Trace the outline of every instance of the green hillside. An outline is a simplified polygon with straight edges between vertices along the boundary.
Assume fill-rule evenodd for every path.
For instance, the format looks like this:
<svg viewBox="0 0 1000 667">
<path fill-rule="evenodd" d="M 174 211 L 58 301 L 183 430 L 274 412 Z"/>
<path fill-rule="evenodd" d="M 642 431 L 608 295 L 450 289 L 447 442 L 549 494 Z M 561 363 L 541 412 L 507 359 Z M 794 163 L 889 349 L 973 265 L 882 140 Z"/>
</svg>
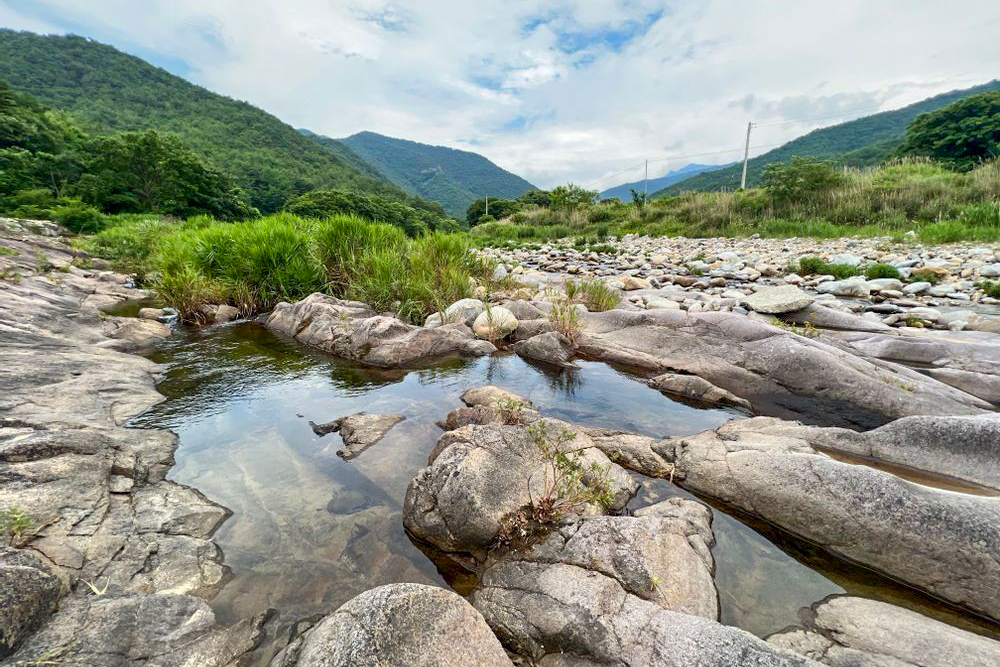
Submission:
<svg viewBox="0 0 1000 667">
<path fill-rule="evenodd" d="M 486 158 L 476 153 L 388 137 L 370 132 L 362 132 L 339 141 L 377 169 L 384 176 L 407 192 L 441 203 L 449 214 L 464 218 L 468 206 L 477 199 L 484 196 L 512 199 L 536 188 L 531 183 L 499 167 Z M 328 142 L 333 140 L 306 133 L 316 140 Z"/>
<path fill-rule="evenodd" d="M 68 112 L 85 131 L 95 134 L 153 129 L 175 133 L 188 146 L 230 176 L 247 192 L 253 205 L 265 212 L 279 210 L 287 200 L 314 188 L 335 188 L 412 200 L 358 158 L 325 149 L 275 117 L 251 105 L 209 91 L 106 45 L 78 36 L 46 36 L 0 29 L 0 79 L 40 100 L 44 105 Z"/>
<path fill-rule="evenodd" d="M 880 113 L 813 131 L 750 160 L 748 166 L 748 186 L 758 185 L 764 166 L 771 163 L 788 161 L 795 156 L 822 158 L 855 167 L 879 164 L 892 154 L 902 141 L 906 128 L 920 114 L 937 110 L 961 99 L 982 93 L 1000 89 L 1000 79 L 967 89 L 941 94 L 897 110 Z M 739 188 L 742 162 L 723 169 L 699 174 L 657 192 L 654 196 L 690 191 L 709 191 Z"/>
</svg>

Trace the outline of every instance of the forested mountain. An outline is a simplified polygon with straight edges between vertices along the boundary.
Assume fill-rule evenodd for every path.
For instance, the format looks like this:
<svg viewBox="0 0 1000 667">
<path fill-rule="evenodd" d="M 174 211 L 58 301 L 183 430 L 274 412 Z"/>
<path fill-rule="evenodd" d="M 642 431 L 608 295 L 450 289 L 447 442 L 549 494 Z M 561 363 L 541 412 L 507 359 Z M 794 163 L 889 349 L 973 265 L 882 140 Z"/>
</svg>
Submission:
<svg viewBox="0 0 1000 667">
<path fill-rule="evenodd" d="M 631 201 L 631 189 L 641 192 L 648 187 L 648 192 L 651 194 L 683 180 L 703 172 L 721 169 L 729 165 L 706 165 L 693 163 L 676 170 L 671 171 L 661 177 L 649 179 L 648 184 L 641 180 L 622 184 L 606 189 L 599 194 L 601 199 L 615 198 L 625 202 Z"/>
<path fill-rule="evenodd" d="M 765 165 L 777 162 L 787 162 L 796 156 L 820 158 L 851 166 L 866 166 L 881 163 L 901 145 L 907 127 L 921 114 L 938 110 L 961 99 L 982 93 L 1000 89 L 1000 79 L 988 83 L 966 89 L 941 94 L 897 110 L 880 113 L 813 131 L 750 160 L 748 166 L 748 185 L 758 185 Z M 693 176 L 656 193 L 656 196 L 694 190 L 704 191 L 739 188 L 742 163 L 736 163 L 729 167 Z"/>
<path fill-rule="evenodd" d="M 83 130 L 92 134 L 153 130 L 174 133 L 190 148 L 231 177 L 247 192 L 252 204 L 264 212 L 279 210 L 289 199 L 315 188 L 333 188 L 382 195 L 421 204 L 371 169 L 364 167 L 359 159 L 324 148 L 275 117 L 251 105 L 209 91 L 106 45 L 78 36 L 46 36 L 0 29 L 0 78 L 52 108 L 66 111 Z"/>
<path fill-rule="evenodd" d="M 362 132 L 339 141 L 375 167 L 384 176 L 407 192 L 441 203 L 448 214 L 464 217 L 469 205 L 478 198 L 485 196 L 512 199 L 536 188 L 531 183 L 499 167 L 486 158 L 476 153 L 393 138 L 370 132 Z M 329 148 L 331 139 L 306 133 Z"/>
</svg>

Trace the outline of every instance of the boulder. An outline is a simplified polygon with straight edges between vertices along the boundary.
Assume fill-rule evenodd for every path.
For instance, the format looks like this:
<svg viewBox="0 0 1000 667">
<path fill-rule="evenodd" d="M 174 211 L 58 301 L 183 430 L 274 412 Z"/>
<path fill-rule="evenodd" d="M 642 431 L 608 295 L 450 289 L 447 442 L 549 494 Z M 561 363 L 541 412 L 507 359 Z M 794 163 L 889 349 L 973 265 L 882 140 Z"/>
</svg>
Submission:
<svg viewBox="0 0 1000 667">
<path fill-rule="evenodd" d="M 730 422 L 717 429 L 692 436 L 668 438 L 651 447 L 667 461 L 675 464 L 674 480 L 688 490 L 714 499 L 779 527 L 848 560 L 859 563 L 954 604 L 995 619 L 1000 619 L 1000 599 L 994 593 L 1000 586 L 1000 505 L 996 498 L 946 491 L 907 482 L 892 474 L 871 467 L 837 461 L 817 451 L 801 434 L 802 426 L 766 417 Z"/>
<path fill-rule="evenodd" d="M 9 547 L 0 547 L 0 659 L 11 655 L 28 635 L 36 631 L 56 608 L 62 586 L 59 579 L 48 566 L 30 552 Z"/>
<path fill-rule="evenodd" d="M 520 323 L 526 320 L 535 320 L 545 317 L 545 313 L 528 301 L 522 299 L 505 301 L 502 305 L 510 311 L 517 319 Z"/>
<path fill-rule="evenodd" d="M 624 276 L 621 278 L 623 289 L 629 291 L 643 289 L 648 289 L 652 287 L 652 285 L 648 279 L 632 276 Z"/>
<path fill-rule="evenodd" d="M 403 524 L 412 535 L 442 551 L 482 560 L 501 535 L 517 523 L 518 513 L 546 499 L 546 480 L 551 480 L 554 457 L 557 452 L 572 453 L 582 467 L 600 473 L 606 480 L 610 504 L 607 508 L 591 503 L 582 509 L 586 514 L 622 509 L 638 488 L 638 483 L 593 445 L 586 433 L 558 420 L 541 419 L 530 425 L 510 424 L 468 425 L 442 435 L 430 457 L 429 465 L 418 472 L 408 486 L 403 511 Z M 589 473 L 580 480 L 587 486 L 601 481 Z"/>
<path fill-rule="evenodd" d="M 144 307 L 139 310 L 137 316 L 141 319 L 160 320 L 165 317 L 166 313 L 165 309 L 158 308 Z"/>
<path fill-rule="evenodd" d="M 1000 664 L 1000 642 L 946 624 L 901 607 L 873 600 L 847 596 L 837 596 L 825 600 L 814 606 L 805 628 L 791 628 L 770 636 L 767 641 L 772 645 L 802 654 L 834 667 L 988 667 Z"/>
<path fill-rule="evenodd" d="M 406 583 L 397 583 L 377 587 L 357 596 L 320 621 L 275 656 L 269 667 L 385 667 L 389 666 L 424 667 L 513 667 L 512 663 L 480 614 L 467 602 L 455 593 L 436 587 Z"/>
<path fill-rule="evenodd" d="M 390 415 L 370 414 L 362 412 L 346 416 L 324 424 L 309 423 L 313 431 L 320 436 L 340 431 L 345 447 L 337 452 L 339 456 L 348 460 L 356 457 L 367 448 L 381 440 L 391 428 L 401 421 L 405 419 L 404 415 Z"/>
<path fill-rule="evenodd" d="M 532 405 L 531 401 L 516 393 L 491 385 L 467 389 L 460 397 L 461 401 L 468 406 L 486 406 L 493 407 L 500 401 L 504 401 L 517 402 L 530 407 Z"/>
<path fill-rule="evenodd" d="M 749 308 L 757 312 L 772 314 L 781 314 L 801 310 L 813 302 L 815 298 L 793 285 L 783 285 L 785 286 L 763 288 L 743 299 Z"/>
<path fill-rule="evenodd" d="M 444 311 L 444 315 L 442 319 L 444 323 L 462 323 L 470 327 L 476 319 L 485 309 L 485 305 L 481 300 L 472 298 L 465 298 L 457 301 L 448 306 Z"/>
<path fill-rule="evenodd" d="M 491 341 L 503 339 L 512 333 L 518 327 L 518 320 L 509 310 L 501 306 L 495 306 L 480 314 L 475 320 L 472 326 L 473 333 L 481 339 Z"/>
<path fill-rule="evenodd" d="M 103 327 L 104 332 L 111 340 L 104 344 L 107 347 L 125 352 L 130 352 L 149 348 L 157 342 L 170 336 L 172 332 L 170 328 L 161 322 L 155 320 L 124 317 L 109 317 L 104 320 Z"/>
<path fill-rule="evenodd" d="M 519 355 L 523 357 L 564 367 L 576 367 L 570 361 L 574 352 L 573 343 L 562 334 L 555 331 L 541 334 L 515 344 L 512 349 Z"/>
<path fill-rule="evenodd" d="M 217 307 L 214 314 L 214 322 L 218 324 L 230 322 L 236 320 L 239 316 L 239 310 L 236 308 L 227 304 L 222 304 Z"/>
<path fill-rule="evenodd" d="M 450 355 L 481 356 L 492 353 L 496 348 L 488 342 L 475 339 L 471 331 L 463 324 L 448 324 L 435 328 L 426 328 L 409 325 L 396 318 L 377 315 L 365 304 L 337 299 L 320 293 L 315 293 L 294 304 L 279 303 L 265 321 L 269 328 L 293 337 L 301 343 L 324 350 L 341 357 L 373 366 L 386 368 L 404 366 L 428 359 Z"/>
<path fill-rule="evenodd" d="M 649 380 L 648 385 L 666 394 L 677 396 L 690 400 L 711 405 L 722 404 L 734 405 L 747 409 L 751 408 L 750 403 L 726 390 L 720 388 L 697 376 L 672 373 L 664 373 Z"/>
<path fill-rule="evenodd" d="M 680 303 L 671 299 L 655 295 L 644 296 L 643 300 L 647 309 L 661 308 L 666 309 L 676 310 L 680 309 Z"/>
<path fill-rule="evenodd" d="M 871 320 L 851 313 L 814 303 L 795 312 L 784 314 L 781 319 L 786 322 L 794 324 L 803 324 L 808 323 L 817 328 L 855 331 L 878 332 L 892 332 L 893 328 L 880 321 Z"/>
<path fill-rule="evenodd" d="M 847 279 L 823 282 L 818 285 L 816 289 L 819 293 L 825 293 L 843 297 L 866 298 L 870 297 L 870 289 L 864 278 L 860 277 L 855 277 Z"/>
</svg>

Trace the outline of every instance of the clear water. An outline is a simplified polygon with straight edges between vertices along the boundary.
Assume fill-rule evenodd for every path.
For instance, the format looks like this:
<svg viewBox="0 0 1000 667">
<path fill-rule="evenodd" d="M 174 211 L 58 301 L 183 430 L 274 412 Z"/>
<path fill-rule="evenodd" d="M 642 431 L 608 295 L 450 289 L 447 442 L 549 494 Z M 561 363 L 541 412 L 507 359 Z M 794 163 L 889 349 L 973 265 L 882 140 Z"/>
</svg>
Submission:
<svg viewBox="0 0 1000 667">
<path fill-rule="evenodd" d="M 215 534 L 233 576 L 212 602 L 220 621 L 229 623 L 272 607 L 278 614 L 273 632 L 283 635 L 300 619 L 330 612 L 352 597 L 374 586 L 401 581 L 448 585 L 433 563 L 409 541 L 402 527 L 401 508 L 407 484 L 426 459 L 441 431 L 435 423 L 460 404 L 459 395 L 467 388 L 493 383 L 529 397 L 545 414 L 581 424 L 623 429 L 654 436 L 694 433 L 746 415 L 734 410 L 701 409 L 673 401 L 626 374 L 600 363 L 582 362 L 578 371 L 557 371 L 535 366 L 513 355 L 450 361 L 411 371 L 365 369 L 280 338 L 256 323 L 242 323 L 196 331 L 178 331 L 149 356 L 169 367 L 159 389 L 167 399 L 130 423 L 134 426 L 168 428 L 181 436 L 171 479 L 195 487 L 234 513 Z M 832 559 L 765 526 L 740 521 L 717 507 L 714 511 L 716 575 L 723 621 L 763 636 L 798 622 L 800 610 L 830 595 L 849 592 L 938 611 L 938 606 L 882 578 Z M 335 455 L 341 443 L 339 435 L 315 436 L 307 421 L 324 422 L 359 411 L 406 415 L 383 440 L 348 462 Z M 632 508 L 686 492 L 664 480 L 641 479 L 643 486 Z M 257 658 L 262 665 L 270 652 L 266 647 Z"/>
</svg>

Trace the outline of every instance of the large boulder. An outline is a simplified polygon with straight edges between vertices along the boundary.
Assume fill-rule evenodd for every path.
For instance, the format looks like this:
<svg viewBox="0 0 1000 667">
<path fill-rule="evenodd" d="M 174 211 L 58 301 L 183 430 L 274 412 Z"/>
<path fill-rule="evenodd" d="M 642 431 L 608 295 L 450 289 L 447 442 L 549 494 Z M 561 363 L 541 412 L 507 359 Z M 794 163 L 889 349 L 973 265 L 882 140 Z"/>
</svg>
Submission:
<svg viewBox="0 0 1000 667">
<path fill-rule="evenodd" d="M 10 655 L 26 637 L 39 628 L 55 609 L 62 588 L 60 580 L 47 565 L 29 552 L 2 546 L 0 550 L 0 659 Z"/>
<path fill-rule="evenodd" d="M 792 284 L 776 287 L 765 287 L 748 296 L 744 300 L 748 307 L 754 311 L 769 314 L 778 314 L 796 311 L 806 307 L 814 301 L 813 297 Z"/>
<path fill-rule="evenodd" d="M 709 312 L 695 314 L 659 309 L 635 312 L 619 310 L 584 315 L 585 332 L 578 342 L 578 353 L 585 357 L 657 372 L 681 372 L 697 376 L 750 402 L 758 412 L 827 425 L 872 428 L 902 416 L 918 414 L 978 414 L 988 410 L 989 404 L 910 369 L 881 361 L 876 363 L 817 339 L 810 339 L 735 313 Z"/>
<path fill-rule="evenodd" d="M 409 325 L 396 318 L 377 315 L 365 304 L 337 299 L 320 293 L 316 293 L 294 304 L 279 303 L 266 320 L 266 325 L 303 343 L 345 358 L 373 366 L 385 368 L 403 366 L 427 359 L 455 354 L 470 356 L 483 356 L 496 350 L 488 341 L 477 340 L 467 326 L 460 323 L 428 328 Z"/>
<path fill-rule="evenodd" d="M 690 436 L 668 438 L 651 447 L 666 460 L 675 464 L 674 479 L 686 489 L 716 499 L 743 512 L 780 527 L 839 556 L 864 565 L 971 611 L 1000 620 L 1000 599 L 993 593 L 1000 588 L 1000 505 L 995 498 L 953 492 L 917 485 L 875 468 L 837 461 L 815 450 L 808 440 L 797 436 L 801 427 L 767 417 L 730 422 L 717 429 Z"/>
<path fill-rule="evenodd" d="M 470 327 L 479 315 L 485 310 L 486 306 L 481 300 L 472 298 L 464 298 L 455 302 L 450 305 L 443 311 L 444 315 L 442 319 L 443 323 L 462 323 Z"/>
<path fill-rule="evenodd" d="M 518 326 L 518 320 L 507 308 L 500 306 L 493 306 L 480 314 L 472 324 L 472 331 L 479 338 L 489 341 L 500 340 L 510 335 Z"/>
<path fill-rule="evenodd" d="M 413 536 L 445 552 L 471 556 L 480 562 L 517 519 L 519 513 L 549 498 L 556 453 L 568 453 L 590 472 L 580 480 L 586 485 L 592 485 L 606 478 L 610 506 L 606 508 L 590 502 L 582 511 L 592 513 L 622 509 L 638 488 L 638 483 L 593 445 L 586 433 L 558 420 L 542 418 L 531 424 L 470 424 L 442 435 L 430 457 L 429 465 L 418 472 L 407 489 L 403 511 L 403 523 Z"/>
<path fill-rule="evenodd" d="M 295 640 L 272 659 L 271 667 L 482 667 L 512 667 L 512 663 L 480 614 L 457 594 L 436 587 L 414 584 L 398 583 L 375 588 L 353 598 Z"/>
<path fill-rule="evenodd" d="M 768 642 L 775 646 L 808 656 L 833 667 L 991 667 L 1000 664 L 1000 642 L 946 624 L 906 609 L 882 602 L 857 597 L 837 596 L 821 602 L 806 617 L 806 628 L 791 628 L 769 637 Z"/>
<path fill-rule="evenodd" d="M 573 343 L 564 335 L 554 331 L 535 336 L 526 340 L 518 342 L 513 346 L 513 350 L 519 355 L 528 359 L 544 362 L 563 367 L 576 367 L 570 361 L 574 353 Z"/>
</svg>

